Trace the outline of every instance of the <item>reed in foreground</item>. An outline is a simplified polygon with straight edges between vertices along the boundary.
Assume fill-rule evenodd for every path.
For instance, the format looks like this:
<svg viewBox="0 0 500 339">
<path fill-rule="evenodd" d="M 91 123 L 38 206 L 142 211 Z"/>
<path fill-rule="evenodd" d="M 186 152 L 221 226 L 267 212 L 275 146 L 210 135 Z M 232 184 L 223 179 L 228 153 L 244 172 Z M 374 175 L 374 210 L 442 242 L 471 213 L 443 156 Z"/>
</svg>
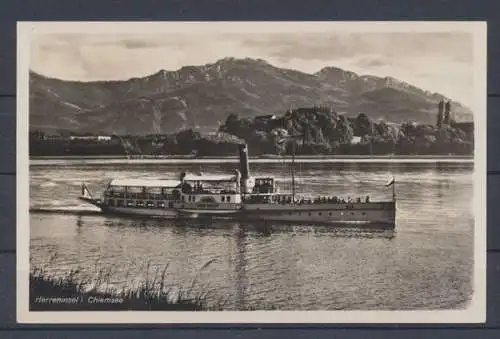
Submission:
<svg viewBox="0 0 500 339">
<path fill-rule="evenodd" d="M 101 270 L 94 281 L 82 281 L 77 278 L 78 270 L 74 270 L 62 277 L 55 277 L 42 268 L 35 268 L 30 273 L 30 310 L 34 311 L 83 310 L 90 311 L 119 310 L 198 311 L 221 310 L 224 304 L 221 299 L 213 305 L 209 305 L 208 300 L 209 291 L 200 293 L 194 293 L 193 288 L 197 280 L 195 278 L 190 288 L 175 291 L 164 286 L 165 275 L 167 267 L 161 273 L 157 272 L 152 278 L 147 278 L 145 282 L 137 287 L 124 289 L 120 291 L 102 288 L 109 282 L 110 272 L 105 273 Z M 211 262 L 207 262 L 202 269 L 208 266 Z M 88 286 L 93 286 L 89 290 Z"/>
</svg>

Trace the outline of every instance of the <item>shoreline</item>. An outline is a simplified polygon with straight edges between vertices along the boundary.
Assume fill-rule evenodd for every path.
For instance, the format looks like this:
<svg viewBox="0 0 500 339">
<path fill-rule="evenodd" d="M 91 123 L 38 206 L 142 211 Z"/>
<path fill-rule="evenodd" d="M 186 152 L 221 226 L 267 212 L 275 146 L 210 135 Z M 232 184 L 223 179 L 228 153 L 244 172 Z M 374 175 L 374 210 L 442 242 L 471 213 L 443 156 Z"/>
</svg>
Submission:
<svg viewBox="0 0 500 339">
<path fill-rule="evenodd" d="M 119 155 L 112 155 L 78 156 L 65 155 L 61 156 L 30 156 L 29 160 L 99 160 L 113 160 L 117 159 L 124 160 L 191 160 L 218 159 L 237 160 L 239 156 L 196 156 L 182 155 L 144 156 L 130 157 Z M 454 159 L 473 160 L 475 156 L 459 155 L 395 155 L 389 154 L 387 155 L 296 155 L 294 159 L 322 159 L 327 160 L 336 159 L 340 160 L 347 159 Z M 269 154 L 271 155 L 264 155 L 249 157 L 250 160 L 269 159 L 274 160 L 291 159 L 293 156 L 282 156 Z"/>
<path fill-rule="evenodd" d="M 240 159 L 236 156 L 218 157 L 193 157 L 171 156 L 157 157 L 129 158 L 122 156 L 111 157 L 107 156 L 59 156 L 55 157 L 30 157 L 29 162 L 29 166 L 38 166 L 59 165 L 63 166 L 80 165 L 142 165 L 155 164 L 159 165 L 180 164 L 223 164 L 238 163 Z M 394 163 L 431 164 L 441 163 L 456 164 L 474 164 L 474 157 L 468 156 L 397 156 L 390 155 L 372 156 L 328 156 L 295 156 L 295 163 Z M 259 156 L 249 158 L 249 163 L 258 164 L 268 164 L 291 163 L 293 157 L 289 156 Z"/>
</svg>

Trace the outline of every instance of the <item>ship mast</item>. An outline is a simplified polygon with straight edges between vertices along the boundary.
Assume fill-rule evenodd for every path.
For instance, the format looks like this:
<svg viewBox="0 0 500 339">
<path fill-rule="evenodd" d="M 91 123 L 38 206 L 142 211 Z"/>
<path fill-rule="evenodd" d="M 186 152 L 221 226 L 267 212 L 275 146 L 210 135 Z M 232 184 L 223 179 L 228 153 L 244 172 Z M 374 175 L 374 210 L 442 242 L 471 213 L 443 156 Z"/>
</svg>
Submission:
<svg viewBox="0 0 500 339">
<path fill-rule="evenodd" d="M 292 140 L 292 161 L 291 165 L 292 183 L 292 202 L 295 203 L 296 190 L 295 185 L 295 163 L 296 143 L 297 139 L 296 138 L 300 136 L 302 137 L 302 149 L 304 149 L 305 140 L 306 136 L 306 132 L 307 126 L 305 126 L 303 132 L 298 134 L 297 133 L 293 134 L 290 136 Z"/>
<path fill-rule="evenodd" d="M 291 135 L 292 145 L 292 161 L 291 165 L 292 185 L 292 203 L 296 202 L 295 201 L 295 136 L 293 135 Z M 292 108 L 290 106 L 289 111 L 292 116 L 293 116 L 292 112 L 293 112 Z"/>
<path fill-rule="evenodd" d="M 392 197 L 394 203 L 396 200 L 396 181 L 394 177 L 393 181 L 394 181 L 392 185 Z"/>
</svg>

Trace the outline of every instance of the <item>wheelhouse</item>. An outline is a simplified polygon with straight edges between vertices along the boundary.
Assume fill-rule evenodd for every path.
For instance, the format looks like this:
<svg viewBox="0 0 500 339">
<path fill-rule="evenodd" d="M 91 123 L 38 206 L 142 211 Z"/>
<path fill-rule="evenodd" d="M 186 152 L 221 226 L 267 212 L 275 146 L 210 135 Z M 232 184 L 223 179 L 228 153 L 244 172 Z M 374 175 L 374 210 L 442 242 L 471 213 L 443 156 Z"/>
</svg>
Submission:
<svg viewBox="0 0 500 339">
<path fill-rule="evenodd" d="M 258 177 L 254 179 L 254 185 L 250 193 L 243 194 L 242 199 L 244 203 L 273 203 L 277 201 L 279 195 L 278 190 L 275 179 L 272 177 Z"/>
<path fill-rule="evenodd" d="M 252 190 L 252 194 L 268 194 L 275 193 L 277 192 L 277 188 L 274 177 L 261 177 L 259 178 L 255 178 L 255 183 Z"/>
</svg>

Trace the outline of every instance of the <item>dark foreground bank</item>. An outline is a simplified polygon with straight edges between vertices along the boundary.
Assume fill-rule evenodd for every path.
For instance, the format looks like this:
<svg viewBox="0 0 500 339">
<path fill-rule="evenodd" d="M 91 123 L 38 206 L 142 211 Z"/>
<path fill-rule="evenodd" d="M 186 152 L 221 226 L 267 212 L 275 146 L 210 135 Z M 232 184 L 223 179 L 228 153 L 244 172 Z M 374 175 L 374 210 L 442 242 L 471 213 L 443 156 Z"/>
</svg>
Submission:
<svg viewBox="0 0 500 339">
<path fill-rule="evenodd" d="M 92 284 L 92 289 L 88 290 L 89 283 L 77 281 L 76 276 L 79 271 L 72 271 L 64 277 L 54 277 L 39 268 L 30 273 L 30 311 L 81 311 L 130 310 L 139 311 L 143 310 L 172 311 L 196 311 L 217 310 L 222 308 L 222 301 L 215 306 L 209 307 L 207 301 L 208 292 L 195 295 L 191 290 L 174 292 L 163 285 L 164 270 L 161 275 L 157 275 L 137 287 L 118 291 L 99 288 L 106 284 L 107 276 L 100 274 Z"/>
</svg>

